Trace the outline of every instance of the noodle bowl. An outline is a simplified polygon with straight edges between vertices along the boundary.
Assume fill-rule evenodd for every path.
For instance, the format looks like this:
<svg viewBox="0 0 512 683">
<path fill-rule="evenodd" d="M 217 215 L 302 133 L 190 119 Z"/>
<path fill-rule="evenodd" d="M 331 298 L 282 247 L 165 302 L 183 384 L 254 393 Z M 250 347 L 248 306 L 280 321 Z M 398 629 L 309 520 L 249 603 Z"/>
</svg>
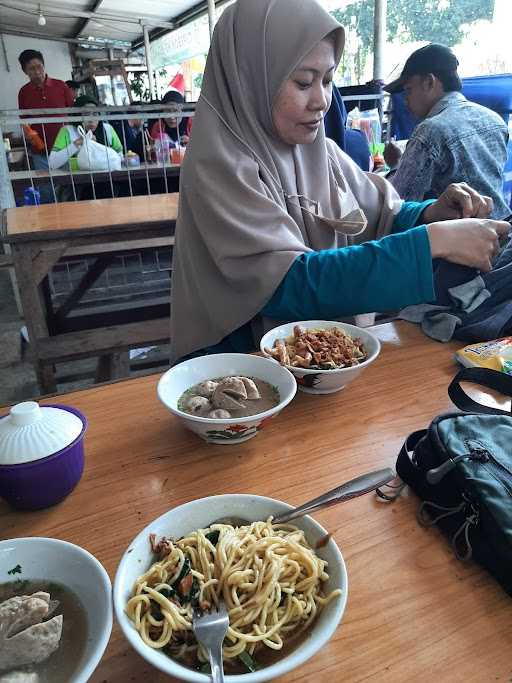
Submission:
<svg viewBox="0 0 512 683">
<path fill-rule="evenodd" d="M 119 564 L 114 583 L 114 604 L 117 620 L 125 636 L 135 650 L 152 665 L 167 674 L 192 683 L 206 683 L 212 678 L 197 670 L 197 645 L 192 632 L 185 626 L 179 639 L 171 637 L 165 646 L 154 647 L 163 632 L 163 624 L 150 631 L 149 617 L 146 632 L 153 644 L 146 643 L 138 629 L 143 622 L 148 609 L 139 608 L 140 624 L 136 626 L 136 606 L 140 599 L 130 603 L 134 596 L 146 592 L 139 589 L 141 584 L 161 580 L 169 586 L 177 581 L 176 572 L 184 564 L 153 567 L 162 564 L 169 553 L 155 555 L 148 539 L 152 533 L 157 541 L 165 536 L 180 540 L 174 544 L 185 554 L 184 547 L 191 548 L 190 556 L 198 546 L 197 535 L 202 530 L 205 537 L 213 520 L 231 518 L 263 520 L 291 509 L 288 504 L 269 498 L 246 494 L 229 494 L 194 500 L 170 510 L 149 524 L 130 544 Z M 213 571 L 209 586 L 205 585 L 197 600 L 214 601 L 214 595 L 222 595 L 230 611 L 231 628 L 244 636 L 224 641 L 224 651 L 237 647 L 247 654 L 254 644 L 253 654 L 260 666 L 259 670 L 248 673 L 237 673 L 236 667 L 225 665 L 225 683 L 258 683 L 280 677 L 314 656 L 332 636 L 344 612 L 348 591 L 345 564 L 336 543 L 331 538 L 327 544 L 315 551 L 327 578 L 315 593 L 308 594 L 307 581 L 316 573 L 321 574 L 320 566 L 305 561 L 304 586 L 295 578 L 295 590 L 300 589 L 306 597 L 302 601 L 303 619 L 289 613 L 290 621 L 278 627 L 277 633 L 257 633 L 255 642 L 249 638 L 260 626 L 256 615 L 245 613 L 252 621 L 246 624 L 239 623 L 234 608 L 233 585 L 238 586 L 236 594 L 245 598 L 245 605 L 249 606 L 249 600 L 258 594 L 251 579 L 239 583 L 232 564 L 232 579 L 222 578 L 222 585 Z M 303 533 L 308 546 L 313 547 L 324 537 L 327 531 L 312 518 L 307 516 L 293 522 L 298 532 L 289 525 L 276 525 L 272 531 L 292 534 L 291 542 L 296 543 L 302 556 L 302 546 L 299 534 Z M 272 562 L 268 562 L 267 574 L 259 572 L 258 580 L 276 605 L 278 590 L 286 597 L 270 613 L 284 616 L 287 599 L 286 570 L 292 584 L 291 565 L 285 565 L 278 587 L 273 594 L 273 580 L 266 580 L 272 571 Z M 240 571 L 251 568 L 246 545 L 241 546 L 237 533 L 227 528 L 232 539 L 221 540 L 221 525 L 217 525 L 219 540 L 214 544 L 217 563 L 223 557 L 221 547 L 232 550 L 235 544 L 245 549 L 243 553 L 236 551 L 235 556 L 247 563 Z M 166 611 L 166 603 L 157 598 L 154 602 L 148 593 L 156 621 L 162 621 L 161 613 Z M 276 549 L 284 540 L 280 535 L 276 544 L 250 524 L 256 533 L 263 535 L 262 543 Z M 179 604 L 183 620 L 190 623 L 192 612 L 188 604 Z M 275 645 L 281 638 L 284 646 L 277 651 L 262 641 L 266 640 Z M 158 586 L 164 597 L 170 597 L 164 586 L 155 583 L 153 590 Z M 258 556 L 255 552 L 253 564 L 266 555 L 262 550 Z M 342 594 L 327 601 L 331 593 L 339 589 Z M 213 552 L 206 542 L 200 539 L 199 546 Z M 191 586 L 186 583 L 180 587 L 189 594 Z M 208 577 L 200 565 L 197 573 Z M 256 525 L 262 529 L 268 523 L 261 521 Z M 270 553 L 273 563 L 280 555 Z M 198 557 L 204 557 L 201 550 L 196 550 Z M 152 567 L 155 571 L 154 576 L 147 573 Z M 198 657 L 201 663 L 204 656 L 199 652 Z M 254 601 L 255 612 L 260 603 Z M 199 585 L 201 579 L 193 576 Z M 270 624 L 265 618 L 261 623 Z M 310 614 L 316 608 L 316 615 Z"/>
<path fill-rule="evenodd" d="M 308 543 L 302 530 L 290 524 L 273 525 L 270 517 L 266 522 L 259 521 L 242 527 L 219 524 L 197 530 L 174 542 L 165 539 L 152 546 L 162 557 L 135 581 L 134 594 L 128 601 L 126 611 L 146 644 L 154 648 L 164 648 L 168 654 L 190 665 L 208 661 L 207 653 L 191 638 L 193 606 L 208 610 L 223 598 L 229 614 L 230 624 L 224 644 L 225 669 L 245 651 L 256 663 L 261 649 L 281 650 L 286 642 L 307 630 L 323 606 L 341 595 L 339 588 L 324 596 L 323 587 L 328 578 L 326 561 L 319 558 Z"/>
</svg>

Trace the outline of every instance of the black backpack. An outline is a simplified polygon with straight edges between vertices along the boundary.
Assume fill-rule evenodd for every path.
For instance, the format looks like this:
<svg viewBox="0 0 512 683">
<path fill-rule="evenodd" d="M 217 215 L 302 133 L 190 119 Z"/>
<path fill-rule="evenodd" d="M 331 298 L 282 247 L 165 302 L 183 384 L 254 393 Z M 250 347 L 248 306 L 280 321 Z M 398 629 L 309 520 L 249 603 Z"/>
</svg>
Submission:
<svg viewBox="0 0 512 683">
<path fill-rule="evenodd" d="M 512 413 L 480 404 L 468 396 L 460 386 L 460 381 L 470 381 L 512 397 L 512 376 L 485 368 L 465 368 L 456 375 L 449 386 L 448 393 L 454 404 L 464 412 L 452 412 L 440 415 L 433 420 L 428 429 L 415 432 L 408 437 L 397 458 L 397 472 L 401 479 L 410 486 L 422 501 L 418 513 L 419 522 L 426 525 L 438 525 L 448 537 L 458 558 L 464 560 L 474 559 L 492 573 L 508 593 L 512 595 Z"/>
</svg>

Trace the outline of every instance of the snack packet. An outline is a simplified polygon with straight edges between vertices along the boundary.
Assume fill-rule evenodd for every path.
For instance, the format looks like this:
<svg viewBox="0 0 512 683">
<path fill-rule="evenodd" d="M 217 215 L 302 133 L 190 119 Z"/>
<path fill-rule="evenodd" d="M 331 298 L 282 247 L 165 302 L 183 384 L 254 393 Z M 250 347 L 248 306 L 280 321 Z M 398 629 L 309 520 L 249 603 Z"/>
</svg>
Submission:
<svg viewBox="0 0 512 683">
<path fill-rule="evenodd" d="M 469 345 L 455 352 L 455 359 L 460 363 L 466 367 L 483 367 L 503 372 L 512 375 L 512 336 L 499 339 Z"/>
</svg>

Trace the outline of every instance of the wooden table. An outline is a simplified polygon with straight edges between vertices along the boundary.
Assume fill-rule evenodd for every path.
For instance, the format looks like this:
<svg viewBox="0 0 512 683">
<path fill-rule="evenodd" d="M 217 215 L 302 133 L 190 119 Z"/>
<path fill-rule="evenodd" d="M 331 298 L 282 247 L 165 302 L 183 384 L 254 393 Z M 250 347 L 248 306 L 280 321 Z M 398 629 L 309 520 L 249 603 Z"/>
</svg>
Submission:
<svg viewBox="0 0 512 683">
<path fill-rule="evenodd" d="M 47 276 L 62 256 L 88 253 L 99 254 L 96 263 L 84 276 L 55 315 L 66 316 L 103 272 L 113 253 L 121 250 L 173 245 L 179 194 L 161 194 L 156 195 L 30 206 L 4 210 L 2 218 L 2 239 L 10 248 L 23 311 L 29 334 L 31 350 L 41 389 L 44 393 L 56 392 L 54 364 L 59 361 L 94 355 L 110 357 L 110 353 L 169 340 L 169 316 L 136 323 L 103 326 L 96 329 L 52 335 L 48 322 L 49 297 L 45 285 Z"/>
<path fill-rule="evenodd" d="M 47 535 L 80 544 L 96 555 L 113 577 L 124 550 L 139 531 L 152 520 L 174 506 L 201 496 L 240 492 L 259 494 L 298 504 L 368 470 L 393 465 L 402 442 L 411 431 L 425 427 L 435 415 L 451 407 L 446 388 L 456 369 L 450 353 L 458 344 L 441 345 L 426 338 L 413 325 L 404 322 L 373 327 L 383 344 L 381 355 L 346 391 L 326 396 L 310 396 L 300 392 L 289 407 L 257 437 L 241 445 L 208 445 L 184 429 L 156 399 L 157 376 L 124 381 L 63 396 L 62 401 L 83 410 L 89 420 L 84 477 L 76 490 L 58 507 L 34 513 L 16 513 L 0 502 L 0 537 Z M 369 495 L 314 515 L 334 536 L 346 560 L 349 580 L 348 604 L 344 617 L 331 642 L 302 667 L 279 679 L 281 683 L 325 681 L 355 683 L 364 681 L 465 683 L 510 682 L 512 671 L 512 601 L 488 574 L 475 565 L 456 561 L 447 542 L 438 530 L 418 527 L 415 516 L 418 502 L 412 493 L 388 505 Z M 115 624 L 112 639 L 93 678 L 92 683 L 163 682 L 174 680 L 152 669 L 130 647 Z"/>
</svg>

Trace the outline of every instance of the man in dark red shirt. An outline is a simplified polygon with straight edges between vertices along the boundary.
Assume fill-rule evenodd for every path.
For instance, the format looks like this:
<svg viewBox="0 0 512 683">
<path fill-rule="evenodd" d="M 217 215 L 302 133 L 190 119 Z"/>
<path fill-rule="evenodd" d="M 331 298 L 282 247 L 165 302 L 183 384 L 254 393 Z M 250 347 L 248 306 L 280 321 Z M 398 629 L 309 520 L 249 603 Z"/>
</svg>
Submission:
<svg viewBox="0 0 512 683">
<path fill-rule="evenodd" d="M 43 55 L 39 51 L 31 50 L 24 50 L 18 57 L 23 72 L 29 77 L 30 81 L 19 90 L 18 97 L 19 109 L 37 109 L 69 107 L 73 106 L 74 96 L 64 81 L 51 78 L 46 74 Z M 34 167 L 38 169 L 48 168 L 46 149 L 50 153 L 57 134 L 63 123 L 46 123 L 43 130 L 43 124 L 33 124 L 29 127 L 25 127 L 25 132 L 32 146 L 32 155 Z"/>
</svg>

